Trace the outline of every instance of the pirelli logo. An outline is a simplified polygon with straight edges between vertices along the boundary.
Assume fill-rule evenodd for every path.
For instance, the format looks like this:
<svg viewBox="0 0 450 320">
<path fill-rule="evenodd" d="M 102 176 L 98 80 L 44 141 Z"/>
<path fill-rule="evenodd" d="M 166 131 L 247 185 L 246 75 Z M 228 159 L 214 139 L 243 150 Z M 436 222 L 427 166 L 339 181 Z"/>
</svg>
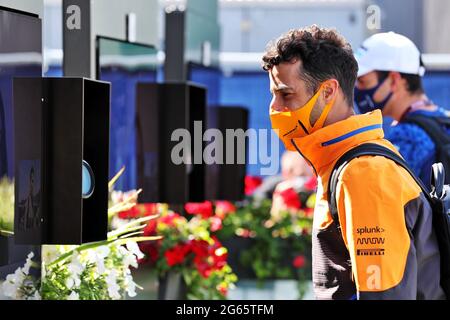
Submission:
<svg viewBox="0 0 450 320">
<path fill-rule="evenodd" d="M 380 256 L 384 255 L 385 251 L 385 249 L 357 249 L 357 255 L 360 256 Z"/>
</svg>

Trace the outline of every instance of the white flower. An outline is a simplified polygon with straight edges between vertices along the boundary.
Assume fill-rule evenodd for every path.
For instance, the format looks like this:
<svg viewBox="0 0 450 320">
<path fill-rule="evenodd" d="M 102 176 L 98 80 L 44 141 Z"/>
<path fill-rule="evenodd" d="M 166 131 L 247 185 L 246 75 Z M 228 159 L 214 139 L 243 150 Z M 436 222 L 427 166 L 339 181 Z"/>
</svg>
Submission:
<svg viewBox="0 0 450 320">
<path fill-rule="evenodd" d="M 98 247 L 95 251 L 98 256 L 99 257 L 104 259 L 105 258 L 110 254 L 110 249 L 109 247 L 105 245 L 105 246 Z"/>
<path fill-rule="evenodd" d="M 21 268 L 17 268 L 14 274 L 11 274 L 7 276 L 5 281 L 2 285 L 3 296 L 4 295 L 9 298 L 16 299 L 21 299 L 19 290 L 21 286 L 22 286 L 25 279 L 25 275 L 22 270 Z"/>
<path fill-rule="evenodd" d="M 42 259 L 44 263 L 48 265 L 49 264 L 57 259 L 60 255 L 60 253 L 57 247 L 58 246 L 54 246 L 46 245 L 42 247 Z"/>
<path fill-rule="evenodd" d="M 34 254 L 32 251 L 28 256 L 25 264 L 23 268 L 22 267 L 22 271 L 24 275 L 28 275 L 33 262 L 32 261 L 33 256 L 34 258 Z"/>
<path fill-rule="evenodd" d="M 96 265 L 98 274 L 104 274 L 106 270 L 105 263 L 105 259 L 109 256 L 110 252 L 110 247 L 105 245 L 91 250 L 87 250 L 87 254 L 86 256 L 88 260 Z"/>
<path fill-rule="evenodd" d="M 133 280 L 132 276 L 128 275 L 125 277 L 124 284 L 125 289 L 127 292 L 129 297 L 134 297 L 137 295 L 136 292 L 136 284 Z"/>
<path fill-rule="evenodd" d="M 70 273 L 75 277 L 75 276 L 79 276 L 84 270 L 84 266 L 83 265 L 78 258 L 78 254 L 75 252 L 72 257 L 71 261 L 68 265 L 67 268 Z"/>
<path fill-rule="evenodd" d="M 76 252 L 75 252 L 72 257 L 71 261 L 67 266 L 67 270 L 68 270 L 70 275 L 69 276 L 67 280 L 66 278 L 66 286 L 70 289 L 72 289 L 81 285 L 80 275 L 84 270 L 84 266 L 80 261 Z"/>
<path fill-rule="evenodd" d="M 122 262 L 125 268 L 129 268 L 130 265 L 134 267 L 134 268 L 138 268 L 138 264 L 136 256 L 130 252 L 122 246 L 119 247 L 119 252 L 122 254 L 123 262 Z"/>
<path fill-rule="evenodd" d="M 116 300 L 121 299 L 120 291 L 120 287 L 117 283 L 117 271 L 112 269 L 105 279 L 106 282 L 108 286 L 108 293 L 111 299 L 115 299 Z"/>
<path fill-rule="evenodd" d="M 38 290 L 35 291 L 33 296 L 28 299 L 30 300 L 41 300 L 41 298 L 40 294 Z"/>
<path fill-rule="evenodd" d="M 106 271 L 106 269 L 103 258 L 102 260 L 98 260 L 96 266 L 97 264 L 97 271 L 99 275 L 100 273 L 100 275 L 105 273 Z"/>
<path fill-rule="evenodd" d="M 122 192 L 118 191 L 115 191 L 111 192 L 111 199 L 113 203 L 113 204 L 117 204 L 123 201 L 124 196 Z"/>
<path fill-rule="evenodd" d="M 74 291 L 72 291 L 70 295 L 67 298 L 67 300 L 79 300 L 79 294 Z"/>
<path fill-rule="evenodd" d="M 111 226 L 113 230 L 115 230 L 119 229 L 123 227 L 129 223 L 129 220 L 125 219 L 121 219 L 117 216 L 114 216 L 111 222 Z"/>
<path fill-rule="evenodd" d="M 125 256 L 124 259 L 123 263 L 126 268 L 130 267 L 128 266 L 133 266 L 134 268 L 138 268 L 138 264 L 136 256 L 133 254 L 129 254 Z"/>
<path fill-rule="evenodd" d="M 104 274 L 106 270 L 105 265 L 104 263 L 106 258 L 107 258 L 110 253 L 110 248 L 107 246 L 103 246 L 96 249 L 96 260 L 97 270 L 99 274 Z"/>
<path fill-rule="evenodd" d="M 25 274 L 23 273 L 21 268 L 17 268 L 14 274 L 9 276 L 7 277 L 7 281 L 10 276 L 10 281 L 15 283 L 18 284 L 22 284 L 25 278 Z"/>
<path fill-rule="evenodd" d="M 139 247 L 136 242 L 132 241 L 131 241 L 126 244 L 127 249 L 132 253 L 139 259 L 143 259 L 145 256 L 141 251 Z"/>
<path fill-rule="evenodd" d="M 75 280 L 71 277 L 67 279 L 66 278 L 66 283 L 65 283 L 67 288 L 70 289 L 72 289 L 75 285 Z"/>
<path fill-rule="evenodd" d="M 13 299 L 16 299 L 18 294 L 18 290 L 20 286 L 19 286 L 14 282 L 12 282 L 7 278 L 5 282 L 2 285 L 1 290 L 2 288 L 2 293 L 5 297 Z"/>
</svg>

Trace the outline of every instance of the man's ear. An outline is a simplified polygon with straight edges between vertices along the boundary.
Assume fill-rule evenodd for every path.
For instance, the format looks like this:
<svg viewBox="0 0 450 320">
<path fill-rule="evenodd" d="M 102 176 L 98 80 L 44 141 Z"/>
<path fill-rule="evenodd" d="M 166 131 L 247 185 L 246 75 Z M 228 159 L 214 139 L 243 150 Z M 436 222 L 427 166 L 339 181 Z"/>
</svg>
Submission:
<svg viewBox="0 0 450 320">
<path fill-rule="evenodd" d="M 326 81 L 323 85 L 323 95 L 325 102 L 325 103 L 329 103 L 337 97 L 340 86 L 339 87 L 339 82 L 335 79 L 331 79 Z"/>
<path fill-rule="evenodd" d="M 388 77 L 390 78 L 391 84 L 391 91 L 395 92 L 396 91 L 403 85 L 402 82 L 402 78 L 399 72 L 390 72 Z"/>
</svg>

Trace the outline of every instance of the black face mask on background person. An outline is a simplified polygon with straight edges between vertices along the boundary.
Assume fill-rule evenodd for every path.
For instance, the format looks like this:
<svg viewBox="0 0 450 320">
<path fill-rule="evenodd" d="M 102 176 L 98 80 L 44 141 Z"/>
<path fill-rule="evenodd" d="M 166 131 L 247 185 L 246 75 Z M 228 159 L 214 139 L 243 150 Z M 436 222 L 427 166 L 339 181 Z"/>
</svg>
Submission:
<svg viewBox="0 0 450 320">
<path fill-rule="evenodd" d="M 375 109 L 383 110 L 384 108 L 391 98 L 393 94 L 391 91 L 386 98 L 379 102 L 374 101 L 374 96 L 378 89 L 382 86 L 386 79 L 384 80 L 378 83 L 375 87 L 368 89 L 359 89 L 355 86 L 354 95 L 354 99 L 357 106 L 361 113 L 363 114 L 377 110 Z"/>
</svg>

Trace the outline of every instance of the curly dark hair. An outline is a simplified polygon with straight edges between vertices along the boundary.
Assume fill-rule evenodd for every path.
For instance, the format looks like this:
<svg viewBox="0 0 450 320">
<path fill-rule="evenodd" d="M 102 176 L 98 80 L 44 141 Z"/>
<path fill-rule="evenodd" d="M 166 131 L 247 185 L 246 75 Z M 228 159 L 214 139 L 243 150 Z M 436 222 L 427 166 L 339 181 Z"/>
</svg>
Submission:
<svg viewBox="0 0 450 320">
<path fill-rule="evenodd" d="M 309 27 L 289 31 L 276 40 L 269 43 L 262 59 L 263 63 L 263 68 L 266 72 L 270 70 L 275 66 L 285 62 L 291 62 L 299 58 L 302 63 L 299 72 L 300 78 L 306 82 L 308 91 L 312 94 L 318 90 L 321 83 L 330 79 L 336 79 L 341 87 L 345 97 L 349 105 L 353 106 L 354 89 L 358 70 L 358 65 L 353 53 L 351 46 L 335 29 L 320 28 L 316 24 Z"/>
</svg>

